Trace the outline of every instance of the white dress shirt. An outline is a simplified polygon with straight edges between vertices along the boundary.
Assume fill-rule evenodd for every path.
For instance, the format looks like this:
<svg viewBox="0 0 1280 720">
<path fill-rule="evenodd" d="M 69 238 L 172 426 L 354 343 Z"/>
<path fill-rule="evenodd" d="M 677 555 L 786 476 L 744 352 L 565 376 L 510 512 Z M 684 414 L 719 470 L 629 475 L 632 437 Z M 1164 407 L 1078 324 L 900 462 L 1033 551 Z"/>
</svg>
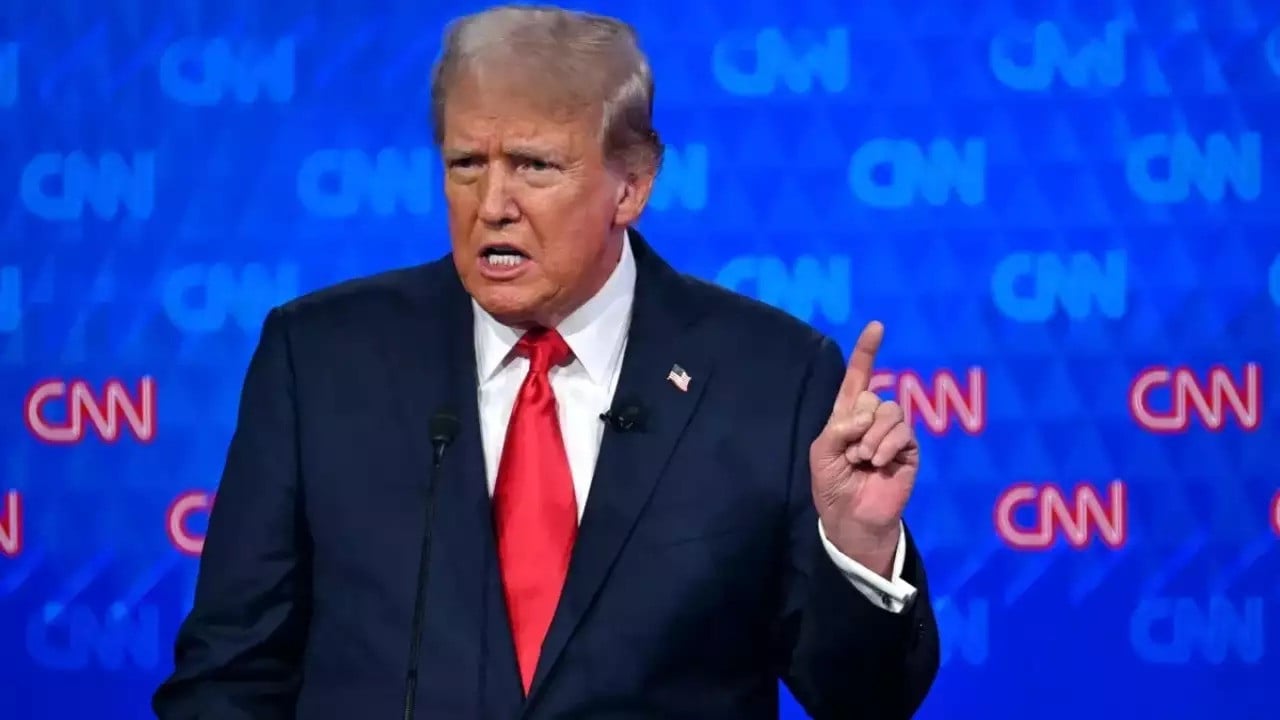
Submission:
<svg viewBox="0 0 1280 720">
<path fill-rule="evenodd" d="M 557 399 L 559 421 L 573 480 L 580 521 L 587 501 L 604 427 L 599 415 L 611 406 L 626 344 L 636 276 L 635 260 L 627 237 L 619 263 L 600 291 L 559 325 L 558 330 L 574 354 L 571 363 L 550 370 L 550 381 Z M 528 360 L 512 352 L 522 332 L 501 324 L 474 302 L 474 338 L 479 380 L 479 406 L 488 490 L 492 497 L 509 420 L 518 390 L 528 371 Z M 820 523 L 817 530 L 832 561 L 864 595 L 879 606 L 898 614 L 917 590 L 901 578 L 905 555 L 905 541 L 900 536 L 890 581 L 844 555 L 827 540 Z"/>
</svg>

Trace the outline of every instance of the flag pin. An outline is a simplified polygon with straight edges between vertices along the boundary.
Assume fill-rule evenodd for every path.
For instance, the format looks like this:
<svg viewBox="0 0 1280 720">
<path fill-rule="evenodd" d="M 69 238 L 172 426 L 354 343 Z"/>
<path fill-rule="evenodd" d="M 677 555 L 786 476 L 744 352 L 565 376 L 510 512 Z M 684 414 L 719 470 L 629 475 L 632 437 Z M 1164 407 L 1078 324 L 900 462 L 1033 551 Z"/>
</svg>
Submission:
<svg viewBox="0 0 1280 720">
<path fill-rule="evenodd" d="M 682 392 L 687 392 L 692 377 L 678 364 L 674 364 L 669 373 L 667 379 Z"/>
</svg>

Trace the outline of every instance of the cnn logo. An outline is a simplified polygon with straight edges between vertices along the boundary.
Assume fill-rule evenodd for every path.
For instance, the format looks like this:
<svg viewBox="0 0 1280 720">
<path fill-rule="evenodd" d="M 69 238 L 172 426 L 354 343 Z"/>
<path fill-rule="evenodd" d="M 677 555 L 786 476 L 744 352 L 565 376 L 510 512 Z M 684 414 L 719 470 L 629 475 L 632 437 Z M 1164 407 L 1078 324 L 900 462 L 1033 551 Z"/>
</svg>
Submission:
<svg viewBox="0 0 1280 720">
<path fill-rule="evenodd" d="M 7 490 L 0 497 L 4 504 L 0 506 L 0 556 L 12 558 L 19 556 L 23 549 L 23 497 L 21 493 L 15 490 Z"/>
<path fill-rule="evenodd" d="M 970 367 L 963 376 L 949 370 L 940 370 L 927 379 L 915 372 L 905 371 L 896 373 L 885 371 L 874 373 L 869 383 L 869 390 L 873 392 L 889 391 L 896 397 L 909 421 L 921 424 L 933 434 L 939 436 L 944 435 L 957 426 L 969 435 L 977 435 L 984 431 L 987 423 L 987 372 L 981 367 Z"/>
<path fill-rule="evenodd" d="M 1049 549 L 1060 539 L 1073 549 L 1084 549 L 1097 537 L 1108 549 L 1120 549 L 1128 540 L 1128 507 L 1127 486 L 1117 479 L 1107 485 L 1105 498 L 1091 485 L 1081 484 L 1068 491 L 1052 484 L 1038 486 L 1028 483 L 1015 484 L 1004 491 L 998 499 L 994 511 L 994 522 L 999 536 L 1011 547 L 1018 550 L 1036 551 Z M 1020 522 L 1016 513 L 1024 508 L 1030 522 Z"/>
<path fill-rule="evenodd" d="M 1139 426 L 1154 433 L 1180 433 L 1189 430 L 1194 420 L 1210 431 L 1222 431 L 1232 419 L 1244 431 L 1254 431 L 1260 426 L 1262 418 L 1262 370 L 1257 363 L 1247 363 L 1238 379 L 1224 367 L 1211 367 L 1203 379 L 1188 368 L 1153 367 L 1142 371 L 1135 378 L 1130 389 L 1129 400 L 1131 414 Z M 1169 399 L 1167 409 L 1157 408 L 1152 396 L 1165 395 Z"/>
<path fill-rule="evenodd" d="M 48 380 L 38 383 L 29 393 L 24 403 L 25 422 L 30 432 L 39 439 L 52 444 L 77 444 L 93 433 L 104 442 L 113 443 L 122 440 L 126 429 L 140 442 L 150 442 L 156 435 L 156 381 L 150 377 L 143 377 L 132 390 L 119 380 L 108 380 L 99 393 L 85 380 Z M 50 419 L 60 413 L 61 419 Z"/>
<path fill-rule="evenodd" d="M 206 517 L 212 508 L 215 495 L 205 491 L 194 490 L 182 493 L 172 502 L 166 512 L 166 530 L 171 545 L 182 554 L 193 557 L 200 555 L 203 551 L 204 535 L 191 527 L 193 519 L 200 516 Z"/>
</svg>

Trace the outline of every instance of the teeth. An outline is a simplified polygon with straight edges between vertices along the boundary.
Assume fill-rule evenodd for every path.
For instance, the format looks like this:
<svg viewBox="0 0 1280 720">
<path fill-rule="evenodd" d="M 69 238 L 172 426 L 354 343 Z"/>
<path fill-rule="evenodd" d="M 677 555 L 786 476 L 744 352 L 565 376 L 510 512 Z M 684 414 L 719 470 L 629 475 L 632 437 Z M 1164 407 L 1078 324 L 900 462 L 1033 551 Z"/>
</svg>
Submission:
<svg viewBox="0 0 1280 720">
<path fill-rule="evenodd" d="M 488 256 L 488 262 L 496 265 L 511 266 L 515 266 L 523 262 L 525 258 L 519 255 L 495 254 Z"/>
</svg>

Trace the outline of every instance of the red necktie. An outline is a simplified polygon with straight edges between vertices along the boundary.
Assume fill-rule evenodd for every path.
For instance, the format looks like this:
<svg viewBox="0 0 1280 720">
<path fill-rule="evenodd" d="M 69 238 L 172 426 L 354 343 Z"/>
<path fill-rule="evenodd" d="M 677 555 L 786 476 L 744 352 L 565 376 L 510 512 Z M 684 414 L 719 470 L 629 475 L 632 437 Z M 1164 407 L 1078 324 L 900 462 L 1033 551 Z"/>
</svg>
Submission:
<svg viewBox="0 0 1280 720">
<path fill-rule="evenodd" d="M 529 358 L 530 368 L 517 396 L 507 430 L 494 491 L 494 515 L 503 588 L 524 689 L 529 692 L 542 644 L 552 620 L 564 583 L 577 530 L 577 509 L 571 473 L 558 421 L 556 400 L 547 374 L 550 368 L 565 361 L 572 353 L 563 339 L 555 330 L 538 329 L 527 332 L 516 344 L 516 352 Z"/>
</svg>

